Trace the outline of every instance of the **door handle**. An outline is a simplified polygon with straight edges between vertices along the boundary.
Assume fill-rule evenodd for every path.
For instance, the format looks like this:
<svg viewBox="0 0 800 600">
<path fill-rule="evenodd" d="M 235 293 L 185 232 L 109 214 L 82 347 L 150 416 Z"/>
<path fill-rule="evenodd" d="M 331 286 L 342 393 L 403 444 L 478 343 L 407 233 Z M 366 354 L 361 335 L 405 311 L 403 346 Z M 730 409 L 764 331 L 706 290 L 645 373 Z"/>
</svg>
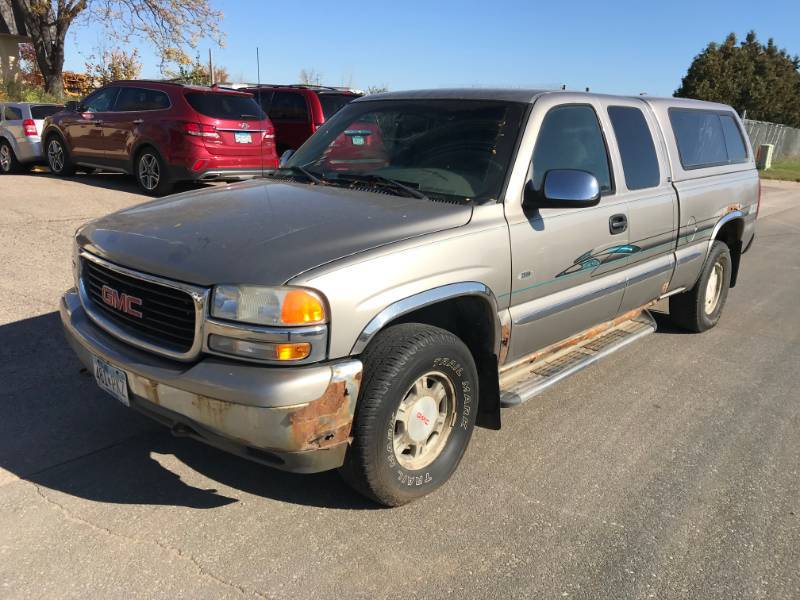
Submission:
<svg viewBox="0 0 800 600">
<path fill-rule="evenodd" d="M 143 123 L 145 121 L 142 119 L 136 119 L 132 121 L 132 123 L 138 125 Z"/>
<path fill-rule="evenodd" d="M 609 232 L 613 235 L 625 232 L 627 229 L 627 217 L 623 214 L 612 215 L 609 219 Z"/>
</svg>

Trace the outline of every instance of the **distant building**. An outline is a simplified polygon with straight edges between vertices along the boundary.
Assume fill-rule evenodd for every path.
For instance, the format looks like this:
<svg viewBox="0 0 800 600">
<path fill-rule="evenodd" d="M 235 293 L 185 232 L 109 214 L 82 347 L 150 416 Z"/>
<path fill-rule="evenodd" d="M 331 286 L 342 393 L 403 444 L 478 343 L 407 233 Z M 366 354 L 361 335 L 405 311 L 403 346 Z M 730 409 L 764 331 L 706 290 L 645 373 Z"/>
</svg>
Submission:
<svg viewBox="0 0 800 600">
<path fill-rule="evenodd" d="M 19 71 L 19 44 L 30 41 L 22 16 L 19 12 L 14 9 L 10 0 L 0 0 L 0 80 L 5 81 L 15 79 Z"/>
</svg>

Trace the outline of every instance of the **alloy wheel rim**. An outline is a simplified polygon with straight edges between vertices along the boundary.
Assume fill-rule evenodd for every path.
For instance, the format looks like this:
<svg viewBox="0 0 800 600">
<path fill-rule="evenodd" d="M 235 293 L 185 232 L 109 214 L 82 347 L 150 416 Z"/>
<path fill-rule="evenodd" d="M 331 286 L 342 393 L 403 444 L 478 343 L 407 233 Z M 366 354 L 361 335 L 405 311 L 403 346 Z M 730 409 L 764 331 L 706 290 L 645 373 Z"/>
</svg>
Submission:
<svg viewBox="0 0 800 600">
<path fill-rule="evenodd" d="M 64 158 L 63 149 L 58 141 L 52 140 L 48 146 L 48 160 L 51 170 L 57 173 L 63 169 L 64 163 Z"/>
<path fill-rule="evenodd" d="M 394 416 L 394 431 L 393 444 L 395 457 L 400 465 L 409 470 L 418 470 L 431 464 L 441 453 L 451 432 L 455 415 L 456 398 L 453 384 L 448 376 L 439 371 L 430 371 L 418 378 L 405 393 Z"/>
<path fill-rule="evenodd" d="M 156 157 L 150 154 L 144 154 L 140 159 L 138 173 L 140 182 L 141 182 L 144 188 L 150 191 L 157 187 L 160 179 L 160 169 Z"/>
<path fill-rule="evenodd" d="M 716 262 L 713 267 L 707 283 L 705 296 L 704 309 L 707 315 L 711 315 L 717 307 L 721 295 L 723 280 L 723 267 L 720 262 Z"/>
<path fill-rule="evenodd" d="M 5 144 L 0 147 L 0 169 L 5 172 L 8 172 L 10 169 L 11 157 L 9 148 Z"/>
</svg>

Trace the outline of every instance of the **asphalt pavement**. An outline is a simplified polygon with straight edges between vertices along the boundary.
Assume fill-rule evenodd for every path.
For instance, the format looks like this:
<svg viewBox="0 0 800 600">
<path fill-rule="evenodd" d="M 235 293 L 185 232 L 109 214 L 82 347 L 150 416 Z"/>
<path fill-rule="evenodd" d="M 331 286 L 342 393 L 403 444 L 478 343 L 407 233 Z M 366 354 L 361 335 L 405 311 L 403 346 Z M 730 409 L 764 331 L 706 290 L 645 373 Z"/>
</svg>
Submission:
<svg viewBox="0 0 800 600">
<path fill-rule="evenodd" d="M 71 285 L 70 242 L 73 231 L 86 220 L 145 200 L 131 180 L 115 175 L 80 176 L 66 182 L 43 174 L 0 178 L 0 598 L 573 598 L 800 599 L 800 184 L 766 182 L 756 244 L 743 260 L 739 279 L 717 328 L 700 335 L 683 334 L 659 316 L 660 331 L 592 366 L 522 406 L 504 411 L 502 431 L 477 430 L 462 464 L 449 484 L 429 497 L 399 509 L 381 509 L 350 491 L 335 473 L 304 476 L 279 472 L 180 438 L 123 407 L 97 388 L 65 344 L 56 310 L 59 294 Z"/>
</svg>

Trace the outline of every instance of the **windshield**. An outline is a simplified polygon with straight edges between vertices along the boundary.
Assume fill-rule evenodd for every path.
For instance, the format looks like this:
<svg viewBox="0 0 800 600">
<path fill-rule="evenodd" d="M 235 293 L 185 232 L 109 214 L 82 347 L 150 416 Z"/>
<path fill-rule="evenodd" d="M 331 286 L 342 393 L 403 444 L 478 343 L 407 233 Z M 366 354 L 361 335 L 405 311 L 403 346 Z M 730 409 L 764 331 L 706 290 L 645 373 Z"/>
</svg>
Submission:
<svg viewBox="0 0 800 600">
<path fill-rule="evenodd" d="M 330 119 L 333 115 L 350 102 L 359 97 L 359 96 L 352 94 L 342 94 L 320 93 L 318 96 L 325 120 Z"/>
<path fill-rule="evenodd" d="M 238 94 L 216 93 L 197 92 L 185 94 L 187 101 L 198 113 L 212 118 L 228 120 L 262 120 L 267 117 L 252 97 Z"/>
<path fill-rule="evenodd" d="M 348 104 L 310 138 L 288 161 L 287 167 L 302 167 L 314 175 L 330 180 L 351 181 L 360 177 L 373 182 L 380 178 L 387 178 L 411 187 L 428 196 L 443 195 L 475 200 L 498 199 L 511 161 L 525 108 L 524 104 L 494 101 L 438 100 L 383 100 Z"/>
</svg>

